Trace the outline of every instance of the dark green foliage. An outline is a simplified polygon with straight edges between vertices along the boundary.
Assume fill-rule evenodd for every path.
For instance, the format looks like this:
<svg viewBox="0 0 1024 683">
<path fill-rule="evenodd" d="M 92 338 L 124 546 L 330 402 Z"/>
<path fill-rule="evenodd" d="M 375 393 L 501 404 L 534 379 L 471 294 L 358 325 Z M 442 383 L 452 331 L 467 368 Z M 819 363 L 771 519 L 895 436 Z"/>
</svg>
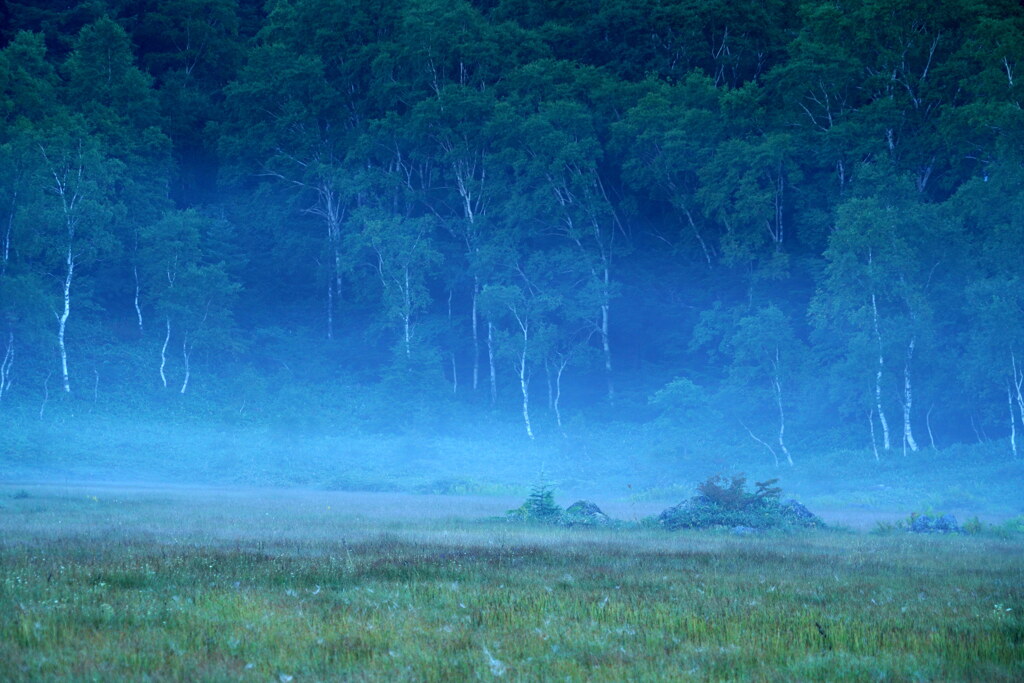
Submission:
<svg viewBox="0 0 1024 683">
<path fill-rule="evenodd" d="M 752 497 L 746 491 L 746 478 L 743 473 L 730 476 L 714 475 L 698 485 L 697 490 L 703 496 L 712 504 L 727 510 L 735 511 L 745 509 L 752 501 Z"/>
<path fill-rule="evenodd" d="M 742 473 L 730 476 L 716 475 L 710 477 L 698 486 L 698 495 L 662 512 L 657 519 L 661 526 L 668 529 L 699 529 L 717 527 L 747 527 L 755 529 L 806 528 L 820 528 L 825 526 L 824 522 L 795 500 L 780 501 L 781 489 L 773 485 L 779 480 L 771 479 L 756 483 L 757 489 L 753 492 L 746 491 L 746 477 Z"/>
<path fill-rule="evenodd" d="M 592 433 L 597 423 L 638 424 L 648 442 L 676 440 L 687 459 L 718 452 L 729 465 L 767 449 L 776 463 L 876 443 L 884 461 L 905 432 L 909 451 L 978 442 L 999 458 L 1014 458 L 1008 435 L 1024 426 L 1005 390 L 1019 385 L 1024 343 L 1022 107 L 1024 12 L 1019 3 L 723 2 L 269 2 L 217 0 L 132 3 L 92 0 L 85 3 L 6 3 L 0 25 L 0 391 L 4 411 L 33 412 L 56 385 L 55 320 L 68 282 L 68 393 L 91 394 L 90 414 L 134 413 L 326 429 L 405 432 L 471 411 L 533 424 L 530 438 Z M 711 481 L 701 495 L 736 513 L 780 497 L 769 482 L 749 494 L 738 479 Z M 880 443 L 883 423 L 891 429 L 889 451 Z"/>
<path fill-rule="evenodd" d="M 755 497 L 764 499 L 767 498 L 773 498 L 777 499 L 781 495 L 782 491 L 781 487 L 773 486 L 780 480 L 777 478 L 772 478 L 762 482 L 755 482 L 756 490 L 754 493 Z"/>
<path fill-rule="evenodd" d="M 554 500 L 554 487 L 547 484 L 539 484 L 534 486 L 523 505 L 507 512 L 506 518 L 511 521 L 537 523 L 565 527 L 590 527 L 615 525 L 615 522 L 605 515 L 597 505 L 589 501 L 579 500 L 563 510 Z"/>
<path fill-rule="evenodd" d="M 531 490 L 522 506 L 508 512 L 510 520 L 558 524 L 561 520 L 564 510 L 554 501 L 554 487 L 549 484 L 536 484 Z"/>
<path fill-rule="evenodd" d="M 731 476 L 721 475 L 713 475 L 697 486 L 698 493 L 711 503 L 728 510 L 740 510 L 777 500 L 783 491 L 780 487 L 774 486 L 780 479 L 775 478 L 760 482 L 755 482 L 756 489 L 752 494 L 746 490 L 746 476 L 742 472 Z"/>
</svg>

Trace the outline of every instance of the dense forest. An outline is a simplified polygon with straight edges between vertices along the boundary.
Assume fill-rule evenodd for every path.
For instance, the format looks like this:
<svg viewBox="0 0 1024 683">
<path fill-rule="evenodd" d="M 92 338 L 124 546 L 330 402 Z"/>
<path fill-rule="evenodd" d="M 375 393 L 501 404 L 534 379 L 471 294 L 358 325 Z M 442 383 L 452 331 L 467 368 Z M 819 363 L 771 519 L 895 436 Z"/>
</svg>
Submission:
<svg viewBox="0 0 1024 683">
<path fill-rule="evenodd" d="M 1024 446 L 1024 6 L 1014 0 L 576 0 L 174 0 L 61 2 L 7 2 L 0 23 L 0 410 L 23 420 L 57 410 L 182 415 L 382 432 L 494 419 L 514 426 L 521 440 L 562 438 L 610 423 L 653 426 L 690 449 L 732 443 L 777 463 L 798 463 L 830 449 L 860 449 L 882 460 L 962 443 L 995 442 L 1008 460 Z"/>
</svg>

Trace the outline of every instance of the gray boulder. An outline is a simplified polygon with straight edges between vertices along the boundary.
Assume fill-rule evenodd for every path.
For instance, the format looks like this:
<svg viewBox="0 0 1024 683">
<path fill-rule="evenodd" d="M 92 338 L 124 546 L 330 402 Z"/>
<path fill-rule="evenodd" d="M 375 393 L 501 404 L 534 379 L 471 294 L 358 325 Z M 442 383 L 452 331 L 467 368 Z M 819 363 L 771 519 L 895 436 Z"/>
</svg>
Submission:
<svg viewBox="0 0 1024 683">
<path fill-rule="evenodd" d="M 800 525 L 812 527 L 824 527 L 825 523 L 822 519 L 813 513 L 805 506 L 794 499 L 790 498 L 780 503 L 780 507 L 784 513 Z"/>
<path fill-rule="evenodd" d="M 563 523 L 569 526 L 579 525 L 588 526 L 593 526 L 606 525 L 611 522 L 610 518 L 593 502 L 584 500 L 580 500 L 567 507 L 562 516 Z"/>
</svg>

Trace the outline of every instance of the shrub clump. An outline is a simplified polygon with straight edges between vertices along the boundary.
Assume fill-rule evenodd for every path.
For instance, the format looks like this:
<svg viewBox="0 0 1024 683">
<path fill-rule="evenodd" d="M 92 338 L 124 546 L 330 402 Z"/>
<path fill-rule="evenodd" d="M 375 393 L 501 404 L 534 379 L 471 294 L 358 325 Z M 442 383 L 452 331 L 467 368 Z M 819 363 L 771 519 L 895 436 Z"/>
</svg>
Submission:
<svg viewBox="0 0 1024 683">
<path fill-rule="evenodd" d="M 533 487 L 525 502 L 519 507 L 508 511 L 506 516 L 509 521 L 528 522 L 568 527 L 577 526 L 602 526 L 610 524 L 612 520 L 593 502 L 583 500 L 577 501 L 564 510 L 554 501 L 554 489 L 551 485 L 542 484 Z"/>
<path fill-rule="evenodd" d="M 663 511 L 657 518 L 658 524 L 667 529 L 703 529 L 715 527 L 740 528 L 759 530 L 802 527 L 806 528 L 825 527 L 823 521 L 794 499 L 781 500 L 782 489 L 776 486 L 778 478 L 755 483 L 755 491 L 747 491 L 746 478 L 742 473 L 730 476 L 714 475 L 698 486 L 698 494 L 689 499 Z"/>
<path fill-rule="evenodd" d="M 524 503 L 519 507 L 508 511 L 507 516 L 511 521 L 526 521 L 546 523 L 556 522 L 562 515 L 564 511 L 554 500 L 554 488 L 547 484 L 538 484 L 532 488 Z"/>
<path fill-rule="evenodd" d="M 960 533 L 962 530 L 955 517 L 950 514 L 941 515 L 917 514 L 916 513 L 911 515 L 909 530 L 915 533 Z"/>
</svg>

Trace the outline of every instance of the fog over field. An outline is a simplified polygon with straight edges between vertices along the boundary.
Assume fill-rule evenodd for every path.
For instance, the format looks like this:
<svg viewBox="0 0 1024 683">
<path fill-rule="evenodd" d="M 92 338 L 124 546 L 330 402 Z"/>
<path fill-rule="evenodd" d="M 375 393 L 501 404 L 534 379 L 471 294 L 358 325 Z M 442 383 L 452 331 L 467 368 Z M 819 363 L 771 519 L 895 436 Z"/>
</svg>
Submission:
<svg viewBox="0 0 1024 683">
<path fill-rule="evenodd" d="M 0 42 L 0 477 L 4 482 L 98 482 L 520 497 L 537 487 L 615 505 L 681 502 L 711 476 L 779 479 L 783 491 L 824 512 L 846 510 L 850 518 L 929 512 L 1009 518 L 1024 512 L 1024 115 L 1021 107 L 1024 19 L 1019 3 L 752 3 L 437 1 L 202 0 L 169 3 L 4 3 Z"/>
<path fill-rule="evenodd" d="M 1024 680 L 1024 4 L 1017 2 L 846 0 L 142 0 L 0 2 L 0 679 L 5 680 L 888 680 Z"/>
</svg>

